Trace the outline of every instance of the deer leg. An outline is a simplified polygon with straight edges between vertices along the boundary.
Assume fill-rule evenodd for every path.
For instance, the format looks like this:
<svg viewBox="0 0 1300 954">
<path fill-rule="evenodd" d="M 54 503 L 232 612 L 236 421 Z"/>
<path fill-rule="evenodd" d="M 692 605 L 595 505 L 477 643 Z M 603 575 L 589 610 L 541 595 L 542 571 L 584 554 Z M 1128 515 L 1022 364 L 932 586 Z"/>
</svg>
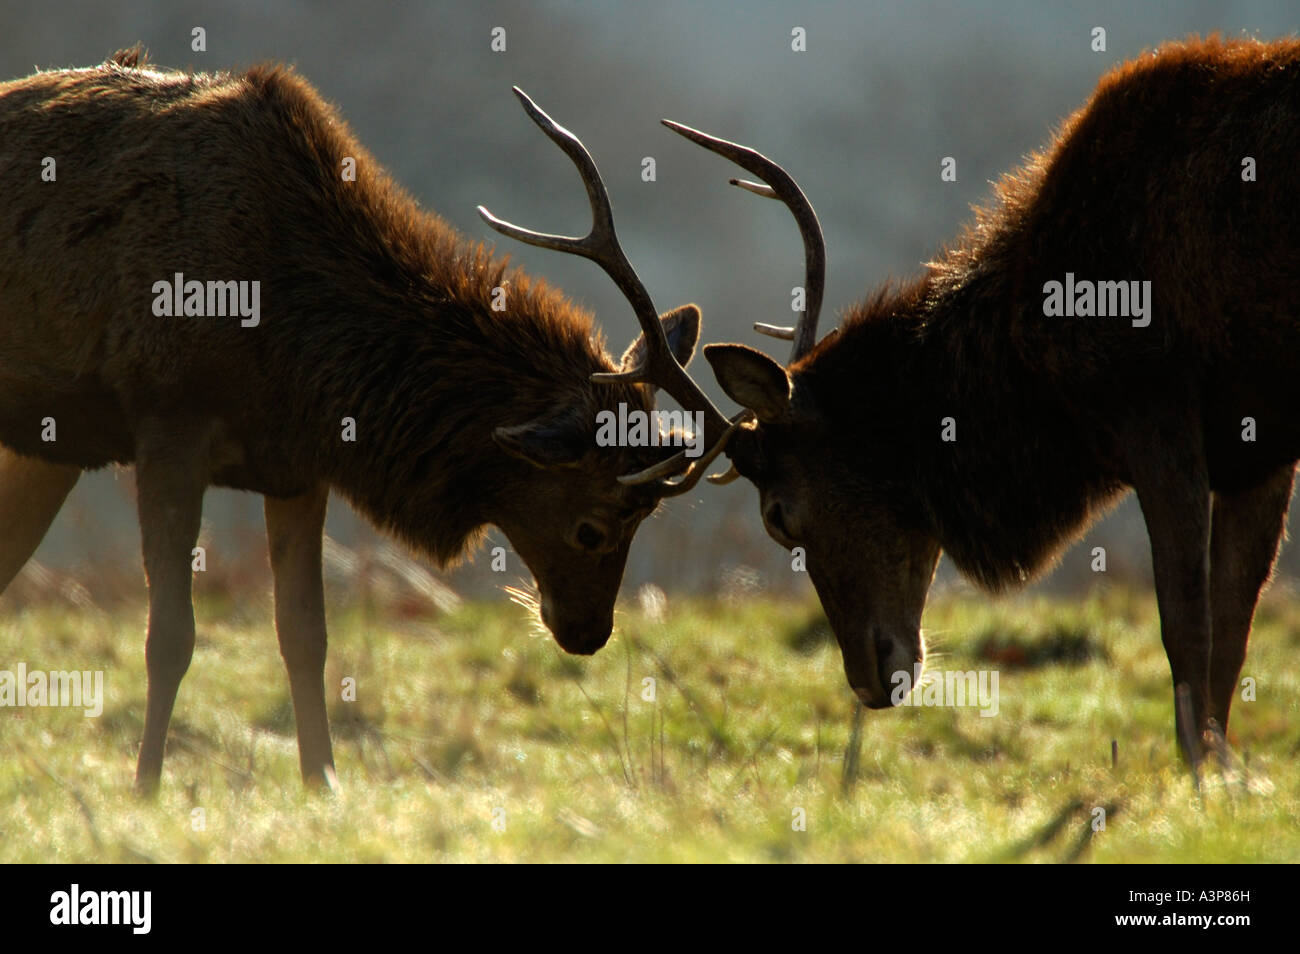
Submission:
<svg viewBox="0 0 1300 954">
<path fill-rule="evenodd" d="M 1234 495 L 1216 494 L 1213 510 L 1211 546 L 1211 568 L 1213 632 L 1210 678 L 1209 716 L 1226 732 L 1230 709 L 1245 655 L 1253 616 L 1258 598 L 1269 578 L 1284 530 L 1293 483 L 1294 465 L 1287 465 L 1256 488 Z"/>
<path fill-rule="evenodd" d="M 81 473 L 80 468 L 51 463 L 0 447 L 0 592 L 4 591 L 35 551 Z"/>
<path fill-rule="evenodd" d="M 322 535 L 329 489 L 321 486 L 295 498 L 281 499 L 266 497 L 264 507 L 271 564 L 274 578 L 275 619 L 280 649 L 288 672 L 298 737 L 301 771 L 305 783 L 311 787 L 334 784 L 334 769 L 324 687 L 324 671 L 327 643 L 322 574 Z"/>
<path fill-rule="evenodd" d="M 1175 696 L 1183 685 L 1189 694 L 1190 714 L 1185 714 L 1181 706 L 1175 706 L 1176 727 L 1184 756 L 1195 766 L 1206 749 L 1203 734 L 1208 716 L 1209 677 L 1212 639 L 1210 604 L 1210 555 L 1211 495 L 1205 458 L 1199 442 L 1190 439 L 1181 444 L 1144 436 L 1144 440 L 1126 442 L 1142 456 L 1134 462 L 1133 484 L 1144 516 L 1150 540 L 1162 639 L 1171 667 Z"/>
<path fill-rule="evenodd" d="M 149 600 L 146 660 L 148 683 L 145 722 L 136 775 L 136 791 L 151 795 L 159 785 L 166 734 L 179 687 L 193 655 L 195 631 L 192 597 L 192 550 L 198 537 L 206 478 L 201 468 L 202 454 L 198 448 L 169 446 L 151 454 L 146 444 L 137 455 L 137 496 Z"/>
</svg>

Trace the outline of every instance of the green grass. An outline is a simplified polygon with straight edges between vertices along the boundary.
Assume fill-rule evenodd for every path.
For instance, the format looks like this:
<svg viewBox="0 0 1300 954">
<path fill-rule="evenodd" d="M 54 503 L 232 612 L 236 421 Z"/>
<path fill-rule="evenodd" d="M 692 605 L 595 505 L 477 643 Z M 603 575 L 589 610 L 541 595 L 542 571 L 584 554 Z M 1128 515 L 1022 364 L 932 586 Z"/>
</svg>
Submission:
<svg viewBox="0 0 1300 954">
<path fill-rule="evenodd" d="M 1206 770 L 1200 795 L 1178 762 L 1172 732 L 1172 697 L 1152 599 L 1106 589 L 1082 601 L 937 596 L 924 620 L 939 669 L 999 670 L 1000 712 L 987 719 L 975 708 L 910 708 L 864 714 L 856 781 L 846 785 L 845 762 L 856 705 L 844 682 L 839 655 L 815 606 L 762 600 L 739 605 L 672 600 L 662 622 L 625 609 L 612 643 L 593 659 L 567 657 L 511 604 L 470 605 L 439 619 L 380 617 L 347 607 L 333 609 L 327 681 L 342 794 L 325 798 L 301 791 L 289 694 L 265 604 L 199 604 L 199 646 L 179 698 L 158 800 L 141 803 L 130 790 L 144 701 L 143 608 L 115 612 L 45 608 L 10 611 L 0 623 L 0 668 L 105 670 L 104 716 L 57 708 L 0 710 L 0 862 L 84 861 L 972 861 L 1239 862 L 1300 860 L 1297 700 L 1300 696 L 1300 602 L 1278 594 L 1261 608 L 1245 672 L 1257 680 L 1257 701 L 1235 703 L 1230 739 L 1245 771 Z M 349 675 L 357 681 L 357 702 L 343 702 L 337 687 Z M 1090 826 L 1096 807 L 1107 808 L 1105 831 Z M 655 679 L 655 702 L 642 700 L 645 678 Z M 796 808 L 806 817 L 806 831 L 792 829 Z"/>
</svg>

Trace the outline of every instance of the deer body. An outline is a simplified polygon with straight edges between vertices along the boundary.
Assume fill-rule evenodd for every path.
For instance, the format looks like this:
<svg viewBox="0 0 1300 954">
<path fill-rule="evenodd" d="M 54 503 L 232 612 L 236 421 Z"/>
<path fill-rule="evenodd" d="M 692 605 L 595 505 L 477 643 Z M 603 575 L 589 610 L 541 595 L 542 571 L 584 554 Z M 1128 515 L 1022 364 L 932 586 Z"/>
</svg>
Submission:
<svg viewBox="0 0 1300 954">
<path fill-rule="evenodd" d="M 0 104 L 0 128 L 7 144 L 1 217 L 7 277 L 0 294 L 5 326 L 0 440 L 18 452 L 86 469 L 135 460 L 138 421 L 152 416 L 200 419 L 210 453 L 206 476 L 215 484 L 281 496 L 297 495 L 325 476 L 370 510 L 406 523 L 386 496 L 402 478 L 365 453 L 367 429 L 385 428 L 384 441 L 435 439 L 453 449 L 457 440 L 492 447 L 491 430 L 557 403 L 556 388 L 583 389 L 589 372 L 612 370 L 592 344 L 590 319 L 547 289 L 507 284 L 502 266 L 396 196 L 368 155 L 317 116 L 294 113 L 323 106 L 297 77 L 273 69 L 230 78 L 156 73 L 110 64 L 103 69 L 42 74 L 7 86 Z M 259 280 L 265 320 L 245 328 L 238 316 L 156 316 L 154 286 L 179 272 L 199 281 Z M 463 499 L 439 491 L 408 506 L 439 511 L 418 519 L 440 527 L 479 515 L 464 486 L 495 476 L 475 466 L 446 477 Z M 444 532 L 434 554 L 445 561 L 460 552 L 464 535 Z M 494 286 L 519 297 L 518 306 L 494 314 L 488 304 Z M 40 181 L 40 155 L 60 158 L 57 182 Z M 355 418 L 362 439 L 351 445 L 340 438 L 343 417 Z M 466 415 L 490 414 L 488 429 L 465 434 Z M 341 180 L 344 156 L 358 160 L 358 182 Z M 57 440 L 42 440 L 40 420 L 56 419 Z M 223 128 L 242 131 L 240 138 L 216 136 Z"/>
<path fill-rule="evenodd" d="M 1176 687 L 1186 687 L 1191 711 L 1178 720 L 1183 745 L 1194 759 L 1211 720 L 1225 728 L 1259 592 L 1270 574 L 1284 524 L 1300 437 L 1300 187 L 1291 175 L 1300 147 L 1300 42 L 1173 44 L 1105 77 L 1089 103 L 1066 121 L 1050 148 L 1001 182 L 998 202 L 915 282 L 884 290 L 849 312 L 838 332 L 794 359 L 788 369 L 744 346 L 711 346 L 705 351 L 727 393 L 758 414 L 759 422 L 729 445 L 734 466 L 759 486 L 769 533 L 785 544 L 806 546 L 807 566 L 843 649 L 849 682 L 868 706 L 885 707 L 896 675 L 921 661 L 920 612 L 941 550 L 962 572 L 991 591 L 1024 582 L 1042 571 L 1129 487 L 1136 491 L 1149 530 L 1163 637 Z M 1053 302 L 1071 276 L 1150 286 L 1146 316 L 1100 316 L 1093 301 L 1068 318 Z M 1242 176 L 1249 157 L 1258 176 Z"/>
<path fill-rule="evenodd" d="M 621 405 L 649 412 L 654 390 L 643 379 L 592 383 L 591 374 L 619 372 L 597 341 L 590 317 L 548 287 L 506 267 L 426 213 L 392 183 L 306 82 L 286 70 L 265 66 L 242 74 L 189 75 L 144 69 L 135 51 L 95 68 L 41 73 L 0 86 L 0 445 L 0 587 L 6 586 L 36 547 L 82 469 L 134 463 L 149 602 L 147 656 L 150 689 L 136 783 L 146 791 L 158 785 L 167 721 L 194 644 L 190 562 L 207 485 L 264 493 L 279 639 L 290 677 L 304 777 L 313 783 L 333 775 L 323 679 L 326 640 L 321 570 L 321 536 L 329 489 L 336 489 L 375 523 L 442 564 L 458 558 L 491 522 L 502 528 L 539 583 L 541 617 L 569 652 L 592 653 L 609 638 L 613 606 L 632 535 L 665 489 L 616 479 L 671 452 L 595 446 L 597 412 Z M 167 308 L 168 285 L 193 280 L 206 306 L 209 283 L 258 283 L 256 319 Z M 662 319 L 646 318 L 669 362 L 688 360 L 698 335 L 699 311 L 687 305 Z M 625 354 L 624 371 L 646 357 L 644 337 Z M 54 181 L 41 179 L 44 156 L 56 161 Z"/>
</svg>

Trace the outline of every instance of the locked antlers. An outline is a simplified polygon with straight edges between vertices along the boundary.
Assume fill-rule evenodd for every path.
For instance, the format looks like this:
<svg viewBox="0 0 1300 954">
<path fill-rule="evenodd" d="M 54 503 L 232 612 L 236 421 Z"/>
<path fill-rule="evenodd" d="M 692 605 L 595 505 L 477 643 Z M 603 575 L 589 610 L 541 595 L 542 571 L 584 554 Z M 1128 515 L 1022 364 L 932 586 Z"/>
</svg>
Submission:
<svg viewBox="0 0 1300 954">
<path fill-rule="evenodd" d="M 619 478 L 624 484 L 645 484 L 656 482 L 659 496 L 676 496 L 693 488 L 711 462 L 722 452 L 733 433 L 746 418 L 745 412 L 730 421 L 711 402 L 674 356 L 651 298 L 622 249 L 616 235 L 610 200 L 604 183 L 589 152 L 572 132 L 559 125 L 516 86 L 513 90 L 531 119 L 568 155 L 577 168 L 586 188 L 593 216 L 592 227 L 586 236 L 570 237 L 537 232 L 505 222 L 480 205 L 477 212 L 496 231 L 527 244 L 586 257 L 602 267 L 630 303 L 646 340 L 646 359 L 641 366 L 627 371 L 592 374 L 593 383 L 633 382 L 653 384 L 670 394 L 687 412 L 703 412 L 705 445 L 710 449 L 695 461 L 688 461 L 683 451 L 651 467 Z M 667 479 L 681 473 L 679 481 Z"/>
</svg>

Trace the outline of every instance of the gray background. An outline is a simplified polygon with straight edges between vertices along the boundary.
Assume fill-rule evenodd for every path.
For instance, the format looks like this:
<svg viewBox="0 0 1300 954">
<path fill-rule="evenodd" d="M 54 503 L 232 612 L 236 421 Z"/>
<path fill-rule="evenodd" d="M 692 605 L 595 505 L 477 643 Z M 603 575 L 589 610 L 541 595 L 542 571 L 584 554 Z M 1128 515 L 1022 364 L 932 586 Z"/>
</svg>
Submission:
<svg viewBox="0 0 1300 954">
<path fill-rule="evenodd" d="M 509 90 L 516 83 L 586 142 L 609 184 L 624 245 L 660 309 L 695 300 L 705 311 L 704 340 L 745 340 L 784 357 L 785 347 L 748 332 L 752 320 L 787 321 L 790 289 L 803 277 L 798 235 L 785 210 L 725 186 L 733 168 L 658 126 L 664 116 L 752 145 L 786 165 L 815 203 L 825 230 L 830 261 L 823 329 L 882 279 L 914 274 L 989 196 L 989 182 L 1045 141 L 1054 125 L 1084 101 L 1104 70 L 1160 42 L 1194 32 L 1279 37 L 1297 30 L 1297 4 L 1232 2 L 1047 4 L 1043 3 L 621 3 L 417 3 L 309 2 L 33 3 L 0 1 L 0 78 L 21 77 L 36 68 L 94 65 L 118 48 L 142 41 L 158 66 L 218 71 L 275 59 L 293 64 L 340 108 L 361 140 L 417 198 L 470 237 L 495 239 L 473 212 L 479 202 L 513 221 L 547 230 L 581 232 L 588 216 L 583 188 L 569 162 L 528 122 Z M 671 591 L 764 586 L 793 591 L 809 586 L 761 531 L 753 488 L 740 482 L 673 501 L 639 532 L 626 583 L 654 582 Z M 107 564 L 136 571 L 139 550 L 129 469 L 84 476 L 36 558 L 74 573 Z M 589 262 L 505 242 L 514 259 L 594 310 L 617 351 L 630 339 L 635 322 L 613 285 Z M 1097 582 L 1088 567 L 1092 545 L 1108 547 L 1110 575 L 1150 579 L 1141 519 L 1131 499 L 1073 549 L 1043 586 L 1077 591 Z M 212 490 L 205 510 L 210 560 L 261 560 L 260 497 Z M 364 524 L 336 499 L 328 530 L 353 548 L 374 542 Z M 481 553 L 478 563 L 442 577 L 463 592 L 486 593 L 499 582 Z M 958 182 L 939 181 L 942 156 L 957 157 Z M 490 51 L 490 30 L 506 27 L 508 51 Z M 641 182 L 641 159 L 656 157 L 658 181 Z M 790 51 L 793 26 L 807 29 L 807 52 Z M 207 29 L 207 52 L 189 49 L 193 26 Z M 1092 27 L 1107 29 L 1107 52 L 1090 50 Z M 702 361 L 697 376 L 728 409 Z"/>
</svg>

